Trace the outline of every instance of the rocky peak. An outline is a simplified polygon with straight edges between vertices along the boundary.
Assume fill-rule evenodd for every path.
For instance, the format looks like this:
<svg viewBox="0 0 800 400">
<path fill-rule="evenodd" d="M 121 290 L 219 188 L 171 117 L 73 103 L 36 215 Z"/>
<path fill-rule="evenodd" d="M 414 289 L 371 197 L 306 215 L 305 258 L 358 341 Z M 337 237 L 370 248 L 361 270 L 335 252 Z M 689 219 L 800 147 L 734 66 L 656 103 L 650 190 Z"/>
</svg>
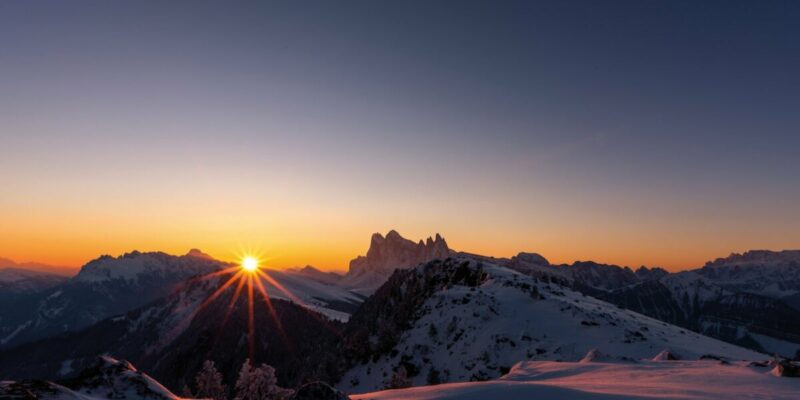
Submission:
<svg viewBox="0 0 800 400">
<path fill-rule="evenodd" d="M 189 257 L 191 257 L 209 260 L 214 260 L 213 257 L 197 248 L 193 248 L 184 256 Z"/>
<path fill-rule="evenodd" d="M 669 275 L 669 272 L 662 268 L 658 267 L 649 268 L 645 266 L 641 266 L 634 271 L 635 275 L 644 281 L 647 280 L 657 280 Z"/>
<path fill-rule="evenodd" d="M 386 271 L 390 273 L 397 268 L 409 268 L 436 258 L 447 258 L 450 254 L 450 250 L 445 240 L 437 233 L 434 240 L 429 236 L 424 244 L 421 240 L 417 243 L 404 238 L 396 230 L 390 230 L 384 238 L 379 232 L 372 235 L 371 244 L 365 257 L 358 257 L 350 263 L 350 273 L 358 272 L 363 268 Z"/>
<path fill-rule="evenodd" d="M 759 250 L 751 250 L 742 254 L 734 253 L 724 258 L 717 258 L 716 260 L 706 263 L 705 268 L 734 267 L 795 267 L 800 266 L 800 250 L 785 250 L 781 251 Z"/>
<path fill-rule="evenodd" d="M 387 233 L 386 238 L 388 240 L 405 240 L 398 232 L 394 230 L 391 230 Z M 379 232 L 378 235 L 380 235 Z"/>
<path fill-rule="evenodd" d="M 451 252 L 445 240 L 437 233 L 434 238 L 428 237 L 424 242 L 420 240 L 416 242 L 403 238 L 397 231 L 391 230 L 384 236 L 379 233 L 374 233 L 371 238 L 370 246 L 365 256 L 359 256 L 350 262 L 349 269 L 344 282 L 348 287 L 362 289 L 366 292 L 370 292 L 382 284 L 395 269 L 402 268 L 410 268 L 422 263 L 435 259 L 443 259 L 450 256 Z"/>
<path fill-rule="evenodd" d="M 548 260 L 544 257 L 537 253 L 520 252 L 515 257 L 514 255 L 511 259 L 512 264 L 528 265 L 549 266 L 550 264 Z"/>
</svg>

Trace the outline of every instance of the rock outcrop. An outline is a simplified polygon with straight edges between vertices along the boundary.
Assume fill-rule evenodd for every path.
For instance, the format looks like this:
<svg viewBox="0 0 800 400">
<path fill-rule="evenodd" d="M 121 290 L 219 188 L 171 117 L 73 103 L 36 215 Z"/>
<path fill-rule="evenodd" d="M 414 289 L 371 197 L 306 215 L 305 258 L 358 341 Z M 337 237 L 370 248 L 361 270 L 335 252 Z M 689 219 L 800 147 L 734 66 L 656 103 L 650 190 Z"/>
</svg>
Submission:
<svg viewBox="0 0 800 400">
<path fill-rule="evenodd" d="M 404 238 L 396 231 L 390 230 L 384 238 L 379 232 L 372 235 L 370 246 L 366 256 L 360 256 L 354 259 L 350 263 L 348 272 L 340 283 L 357 292 L 364 294 L 369 294 L 375 291 L 379 286 L 385 282 L 395 269 L 407 269 L 435 259 L 445 259 L 452 254 L 445 240 L 437 233 L 434 238 L 429 237 L 424 241 L 414 242 Z"/>
</svg>

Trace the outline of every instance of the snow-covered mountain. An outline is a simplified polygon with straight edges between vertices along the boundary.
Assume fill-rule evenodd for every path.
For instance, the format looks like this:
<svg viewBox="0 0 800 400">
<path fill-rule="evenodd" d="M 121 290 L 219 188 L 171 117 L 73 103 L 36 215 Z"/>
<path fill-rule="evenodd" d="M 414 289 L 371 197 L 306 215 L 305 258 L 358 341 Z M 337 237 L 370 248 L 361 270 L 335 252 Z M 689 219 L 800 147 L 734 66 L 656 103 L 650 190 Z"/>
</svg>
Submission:
<svg viewBox="0 0 800 400">
<path fill-rule="evenodd" d="M 89 400 L 112 399 L 147 400 L 177 400 L 181 399 L 148 375 L 137 370 L 133 365 L 126 361 L 122 361 L 106 356 L 100 356 L 95 360 L 93 365 L 81 372 L 79 376 L 74 379 L 60 383 L 39 380 L 15 381 L 6 381 L 0 382 L 0 397 L 5 399 L 54 400 Z"/>
<path fill-rule="evenodd" d="M 51 265 L 37 262 L 19 262 L 6 258 L 0 257 L 0 269 L 12 268 L 21 269 L 43 273 L 68 277 L 74 275 L 78 268 Z"/>
<path fill-rule="evenodd" d="M 708 263 L 702 268 L 694 271 L 699 275 L 719 286 L 730 291 L 756 294 L 779 299 L 792 299 L 791 305 L 800 306 L 800 250 L 789 250 L 777 252 L 762 250 L 754 250 L 739 254 L 733 254 L 725 258 L 720 258 Z"/>
<path fill-rule="evenodd" d="M 58 285 L 19 300 L 12 307 L 0 308 L 0 349 L 60 333 L 81 329 L 92 325 L 107 317 L 136 308 L 168 294 L 177 285 L 194 276 L 210 273 L 226 266 L 226 264 L 203 256 L 198 250 L 183 256 L 175 256 L 160 252 L 144 253 L 135 251 L 119 257 L 103 256 L 86 264 L 76 276 Z"/>
<path fill-rule="evenodd" d="M 42 291 L 64 282 L 68 279 L 63 276 L 50 273 L 13 267 L 8 267 L 4 268 L 0 268 L 0 299 L 5 296 L 12 294 L 17 295 Z"/>
<path fill-rule="evenodd" d="M 578 262 L 568 265 L 552 265 L 543 257 L 534 253 L 522 253 L 510 259 L 481 258 L 513 269 L 528 275 L 553 280 L 581 292 L 675 325 L 759 351 L 794 357 L 800 349 L 800 310 L 791 306 L 797 292 L 800 269 L 799 251 L 772 252 L 768 251 L 752 251 L 741 255 L 737 254 L 708 263 L 702 268 L 674 273 L 669 273 L 662 269 L 641 267 L 635 271 L 629 268 L 592 262 Z"/>
<path fill-rule="evenodd" d="M 352 392 L 374 391 L 389 386 L 400 369 L 414 386 L 434 383 L 492 379 L 508 372 L 511 366 L 522 360 L 578 361 L 594 347 L 616 360 L 647 360 L 666 349 L 687 359 L 697 359 L 703 356 L 734 360 L 764 360 L 765 355 L 717 340 L 668 324 L 579 293 L 548 279 L 541 279 L 480 259 L 460 257 L 427 263 L 410 270 L 398 270 L 352 317 L 348 327 L 346 350 L 354 361 L 354 367 L 345 374 L 338 385 L 341 390 Z"/>
<path fill-rule="evenodd" d="M 225 286 L 235 271 L 194 277 L 164 298 L 142 307 L 104 320 L 84 330 L 22 345 L 0 353 L 0 378 L 22 379 L 27 378 L 61 379 L 73 377 L 77 372 L 91 364 L 97 355 L 106 353 L 129 360 L 172 388 L 181 388 L 199 369 L 205 360 L 214 360 L 229 382 L 235 382 L 235 373 L 250 353 L 248 312 L 250 307 L 247 283 L 238 289 L 238 281 Z M 264 280 L 265 289 L 271 298 L 268 304 L 254 284 L 253 307 L 253 334 L 252 351 L 256 360 L 267 361 L 276 368 L 280 382 L 294 386 L 305 381 L 309 377 L 333 379 L 332 373 L 339 370 L 337 352 L 341 324 L 335 318 L 348 313 L 333 308 L 352 299 L 361 299 L 343 289 L 308 280 L 296 280 L 293 275 L 264 271 L 282 287 L 296 292 L 291 301 L 282 300 L 287 296 Z M 325 295 L 335 304 L 322 303 Z M 313 310 L 326 313 L 330 318 Z"/>
<path fill-rule="evenodd" d="M 431 260 L 447 258 L 452 253 L 444 239 L 437 233 L 434 238 L 428 237 L 426 241 L 421 240 L 416 243 L 401 236 L 398 232 L 390 230 L 385 237 L 378 233 L 373 234 L 366 256 L 359 256 L 351 261 L 346 275 L 340 280 L 339 284 L 361 294 L 369 295 L 384 283 L 396 268 L 410 268 Z"/>
<path fill-rule="evenodd" d="M 598 263 L 593 261 L 577 261 L 571 264 L 552 264 L 540 254 L 527 252 L 522 252 L 510 258 L 494 258 L 465 253 L 461 254 L 486 260 L 493 263 L 511 268 L 529 275 L 541 277 L 546 276 L 550 279 L 556 279 L 572 287 L 606 291 L 625 287 L 647 281 L 659 279 L 670 274 L 666 270 L 659 268 L 648 268 L 643 266 L 634 271 L 630 268 L 615 265 Z"/>
<path fill-rule="evenodd" d="M 321 313 L 333 319 L 345 322 L 364 300 L 366 297 L 335 283 L 327 283 L 323 272 L 313 273 L 307 267 L 300 271 L 286 270 L 271 270 L 266 272 L 280 287 L 269 281 L 263 282 L 270 297 L 283 300 L 299 302 L 299 304 Z"/>
<path fill-rule="evenodd" d="M 190 278 L 163 299 L 102 321 L 82 331 L 23 345 L 0 353 L 0 378 L 72 378 L 102 352 L 130 360 L 171 388 L 183 387 L 207 359 L 214 360 L 230 383 L 248 353 L 276 367 L 280 384 L 290 388 L 313 378 L 337 383 L 341 390 L 352 393 L 379 390 L 398 381 L 419 384 L 495 379 L 509 372 L 515 364 L 525 360 L 573 362 L 582 361 L 629 363 L 651 358 L 670 359 L 663 350 L 684 360 L 710 359 L 727 361 L 767 359 L 764 354 L 722 342 L 608 303 L 572 289 L 578 279 L 588 276 L 600 287 L 616 287 L 627 271 L 606 282 L 597 278 L 614 268 L 587 263 L 574 269 L 593 272 L 570 273 L 572 267 L 552 266 L 541 256 L 527 254 L 508 260 L 462 254 L 396 270 L 373 295 L 357 307 L 362 298 L 341 286 L 310 278 L 324 273 L 309 270 L 265 271 L 275 283 L 264 280 L 273 311 L 256 291 L 253 321 L 254 336 L 249 335 L 247 288 L 233 301 L 238 286 L 235 282 L 217 296 L 213 294 L 227 282 L 233 271 Z M 111 271 L 98 274 L 131 282 L 131 274 L 114 275 Z M 650 272 L 645 282 L 661 284 Z"/>
<path fill-rule="evenodd" d="M 646 281 L 608 291 L 585 291 L 595 296 L 664 321 L 672 323 L 715 337 L 761 351 L 793 357 L 800 352 L 800 310 L 792 306 L 791 300 L 800 274 L 800 264 L 796 264 L 796 252 L 774 252 L 756 251 L 717 260 L 699 269 L 669 274 L 656 280 Z"/>
<path fill-rule="evenodd" d="M 71 283 L 90 283 L 123 282 L 127 284 L 143 286 L 149 285 L 151 281 L 163 278 L 181 281 L 193 276 L 201 275 L 215 271 L 225 264 L 196 249 L 192 249 L 186 255 L 178 257 L 159 252 L 145 253 L 134 251 L 117 258 L 106 255 L 87 263 L 71 281 Z"/>
<path fill-rule="evenodd" d="M 318 269 L 310 265 L 300 268 L 290 268 L 286 271 L 299 274 L 311 279 L 327 284 L 337 284 L 342 279 L 343 275 L 335 272 L 325 272 Z"/>
</svg>

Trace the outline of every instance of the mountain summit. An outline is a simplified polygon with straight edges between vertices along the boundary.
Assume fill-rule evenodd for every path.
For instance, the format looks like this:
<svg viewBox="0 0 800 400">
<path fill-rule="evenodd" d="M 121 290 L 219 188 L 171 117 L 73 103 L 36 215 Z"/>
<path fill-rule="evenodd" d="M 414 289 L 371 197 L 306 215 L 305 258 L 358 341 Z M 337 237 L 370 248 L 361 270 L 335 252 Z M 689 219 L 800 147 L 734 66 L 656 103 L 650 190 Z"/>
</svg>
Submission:
<svg viewBox="0 0 800 400">
<path fill-rule="evenodd" d="M 192 252 L 184 256 L 175 256 L 160 252 L 146 252 L 133 251 L 118 257 L 102 256 L 84 265 L 76 276 L 68 280 L 32 294 L 24 301 L 11 299 L 15 303 L 0 302 L 0 348 L 12 346 L 57 334 L 83 329 L 107 317 L 134 309 L 164 296 L 191 277 L 211 273 L 227 266 L 224 262 L 202 257 Z"/>
<path fill-rule="evenodd" d="M 405 269 L 414 267 L 422 263 L 435 259 L 445 259 L 453 253 L 449 248 L 445 240 L 437 233 L 434 238 L 429 237 L 424 241 L 414 242 L 404 238 L 395 230 L 391 230 L 384 236 L 379 233 L 374 233 L 371 238 L 370 246 L 365 256 L 359 256 L 350 262 L 348 271 L 341 283 L 355 291 L 364 294 L 369 294 L 375 291 L 392 273 L 396 269 L 401 268 Z"/>
</svg>

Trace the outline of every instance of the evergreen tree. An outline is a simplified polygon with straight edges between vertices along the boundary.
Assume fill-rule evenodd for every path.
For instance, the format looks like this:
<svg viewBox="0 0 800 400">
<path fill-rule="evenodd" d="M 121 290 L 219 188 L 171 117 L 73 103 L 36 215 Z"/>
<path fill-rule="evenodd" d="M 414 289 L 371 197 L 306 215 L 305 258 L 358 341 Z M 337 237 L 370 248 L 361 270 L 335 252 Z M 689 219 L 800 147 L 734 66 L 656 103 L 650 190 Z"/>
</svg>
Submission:
<svg viewBox="0 0 800 400">
<path fill-rule="evenodd" d="M 432 322 L 429 326 L 428 335 L 432 338 L 436 338 L 438 334 L 438 331 L 436 327 Z"/>
<path fill-rule="evenodd" d="M 202 368 L 195 377 L 195 381 L 197 386 L 197 391 L 196 396 L 204 398 L 208 398 L 216 400 L 226 400 L 225 387 L 222 381 L 222 375 L 217 370 L 213 361 L 207 360 L 204 363 Z"/>
<path fill-rule="evenodd" d="M 235 400 L 259 400 L 254 392 L 253 378 L 253 369 L 249 358 L 246 359 L 241 368 L 235 385 L 235 392 L 236 390 Z"/>
<path fill-rule="evenodd" d="M 257 368 L 253 367 L 248 358 L 241 368 L 235 387 L 236 393 L 235 400 L 280 400 L 288 398 L 294 391 L 282 388 L 277 385 L 277 380 L 275 376 L 275 369 L 269 365 L 263 364 Z"/>
<path fill-rule="evenodd" d="M 406 388 L 412 386 L 411 382 L 408 377 L 407 372 L 404 366 L 400 365 L 396 370 L 390 381 L 388 388 L 391 389 L 395 389 Z"/>
<path fill-rule="evenodd" d="M 427 383 L 430 385 L 436 385 L 441 383 L 441 378 L 440 373 L 435 367 L 431 367 L 427 376 Z"/>
<path fill-rule="evenodd" d="M 187 384 L 184 384 L 182 389 L 181 392 L 181 396 L 187 398 L 193 398 L 195 397 L 191 390 Z"/>
</svg>

